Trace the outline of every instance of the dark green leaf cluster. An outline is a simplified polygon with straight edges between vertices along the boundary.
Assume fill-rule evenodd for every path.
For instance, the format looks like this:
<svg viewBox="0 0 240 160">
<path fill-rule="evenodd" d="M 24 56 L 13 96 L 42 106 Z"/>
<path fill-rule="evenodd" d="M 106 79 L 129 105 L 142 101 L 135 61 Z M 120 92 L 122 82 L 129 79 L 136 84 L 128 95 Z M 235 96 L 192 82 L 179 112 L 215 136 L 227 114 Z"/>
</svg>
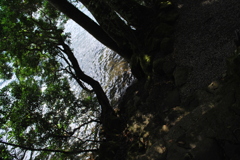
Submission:
<svg viewBox="0 0 240 160">
<path fill-rule="evenodd" d="M 66 71 L 70 64 L 61 63 L 68 58 L 63 52 L 62 44 L 69 43 L 69 35 L 63 33 L 62 24 L 66 21 L 66 17 L 50 5 L 47 1 L 33 0 L 9 0 L 0 1 L 0 17 L 0 36 L 0 79 L 9 80 L 7 85 L 1 86 L 0 93 L 0 135 L 4 138 L 0 140 L 2 152 L 0 153 L 0 157 L 4 157 L 8 158 L 16 152 L 23 157 L 27 154 L 38 159 L 45 159 L 49 158 L 54 159 L 63 159 L 79 155 L 92 151 L 98 148 L 99 140 L 97 136 L 99 132 L 98 121 L 99 114 L 97 101 L 91 95 L 85 94 L 85 98 L 77 97 L 70 88 L 67 73 Z"/>
</svg>

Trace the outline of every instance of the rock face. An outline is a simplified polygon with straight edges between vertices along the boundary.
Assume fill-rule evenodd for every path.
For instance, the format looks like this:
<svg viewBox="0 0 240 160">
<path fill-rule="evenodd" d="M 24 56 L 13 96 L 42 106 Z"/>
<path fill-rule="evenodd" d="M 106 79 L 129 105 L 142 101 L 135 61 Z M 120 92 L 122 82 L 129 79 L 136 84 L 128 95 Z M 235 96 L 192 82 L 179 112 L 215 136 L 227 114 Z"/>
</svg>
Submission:
<svg viewBox="0 0 240 160">
<path fill-rule="evenodd" d="M 240 159 L 240 100 L 239 102 L 240 94 L 240 84 L 239 77 L 235 75 L 229 75 L 223 78 L 223 74 L 226 73 L 226 58 L 233 55 L 236 48 L 233 42 L 235 36 L 234 31 L 240 28 L 240 2 L 236 0 L 223 1 L 225 0 L 197 0 L 195 1 L 185 0 L 180 1 L 172 0 L 178 6 L 180 15 L 176 26 L 175 41 L 175 50 L 174 55 L 177 66 L 183 66 L 191 68 L 185 84 L 180 89 L 182 97 L 188 97 L 186 101 L 179 106 L 185 110 L 175 124 L 169 128 L 169 132 L 153 145 L 166 149 L 157 159 L 172 160 L 207 160 L 218 159 L 216 160 Z M 228 66 L 228 71 L 230 73 L 238 74 L 235 64 L 232 68 Z M 157 150 L 151 149 L 146 154 L 144 159 L 149 159 L 148 154 Z M 178 87 L 178 81 L 179 77 L 175 82 Z M 239 63 L 237 69 L 240 70 Z M 229 70 L 235 69 L 233 72 Z"/>
<path fill-rule="evenodd" d="M 191 68 L 192 72 L 189 73 L 188 80 L 185 87 L 182 90 L 182 94 L 187 95 L 193 93 L 195 90 L 206 86 L 216 79 L 222 76 L 226 68 L 225 59 L 234 53 L 235 47 L 233 41 L 235 37 L 234 31 L 240 28 L 240 5 L 239 0 L 170 0 L 178 7 L 179 17 L 177 21 L 175 35 L 174 57 L 178 65 L 186 66 Z"/>
<path fill-rule="evenodd" d="M 183 132 L 184 137 L 180 140 L 177 140 L 180 138 L 174 134 L 169 133 L 167 140 L 168 139 L 176 139 L 175 143 L 177 144 L 177 148 L 171 147 L 169 149 L 169 153 L 175 149 L 180 147 L 185 149 L 185 153 L 181 152 L 182 159 L 186 158 L 186 154 L 191 155 L 192 159 L 234 159 L 236 155 L 240 150 L 239 135 L 235 132 L 240 126 L 238 123 L 240 119 L 240 115 L 235 114 L 239 112 L 240 108 L 236 109 L 239 111 L 233 111 L 231 108 L 234 106 L 238 106 L 239 102 L 235 98 L 235 94 L 239 91 L 235 90 L 236 86 L 238 88 L 239 84 L 234 82 L 226 82 L 220 92 L 214 93 L 209 93 L 202 91 L 201 92 L 208 96 L 209 100 L 205 100 L 203 99 L 201 104 L 197 107 L 172 128 L 171 132 L 174 133 L 174 130 L 179 132 Z M 233 149 L 234 150 L 239 151 L 230 155 L 229 149 L 224 146 L 228 143 L 237 145 Z M 170 155 L 167 159 L 173 159 Z"/>
<path fill-rule="evenodd" d="M 234 31 L 240 28 L 240 4 L 238 0 L 171 0 L 178 6 L 179 16 L 176 27 L 174 51 L 172 55 L 173 61 L 166 63 L 172 67 L 170 71 L 166 70 L 163 59 L 156 60 L 153 65 L 154 73 L 160 75 L 155 77 L 151 86 L 146 87 L 142 90 L 138 89 L 132 92 L 138 97 L 137 104 L 132 100 L 129 101 L 125 111 L 131 119 L 128 124 L 131 134 L 138 136 L 134 139 L 144 144 L 142 153 L 134 153 L 129 150 L 130 153 L 128 159 L 147 160 L 228 160 L 236 160 L 240 159 L 240 77 L 236 71 L 240 70 L 240 64 L 234 62 L 232 71 L 229 65 L 227 73 L 226 59 L 234 54 L 235 47 L 233 41 L 235 37 Z M 136 124 L 140 130 L 134 132 L 134 124 Z M 161 78 L 164 74 L 173 76 Z M 158 63 L 162 64 L 160 69 Z"/>
<path fill-rule="evenodd" d="M 188 98 L 187 102 L 179 107 L 182 111 L 176 118 L 166 121 L 166 124 L 158 128 L 158 136 L 152 139 L 153 144 L 148 148 L 145 154 L 138 157 L 139 160 L 149 160 L 153 159 L 164 160 L 214 160 L 212 159 L 221 160 L 236 160 L 240 159 L 240 99 L 240 80 L 230 76 L 226 78 L 223 82 L 218 82 L 218 86 L 214 91 L 210 92 L 211 86 L 206 87 L 205 89 L 199 90 L 192 96 Z M 167 126 L 168 129 L 164 131 L 164 126 Z M 168 117 L 172 114 L 170 111 Z M 192 103 L 197 101 L 198 99 L 198 103 Z M 176 111 L 176 108 L 171 109 Z"/>
</svg>

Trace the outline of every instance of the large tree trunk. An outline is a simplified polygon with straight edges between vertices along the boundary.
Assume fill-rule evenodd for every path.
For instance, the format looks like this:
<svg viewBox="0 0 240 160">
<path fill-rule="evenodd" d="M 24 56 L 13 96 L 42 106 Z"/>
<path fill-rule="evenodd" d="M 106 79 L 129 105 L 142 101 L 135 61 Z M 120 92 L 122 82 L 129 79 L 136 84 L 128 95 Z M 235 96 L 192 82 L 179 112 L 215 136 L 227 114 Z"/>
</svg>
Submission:
<svg viewBox="0 0 240 160">
<path fill-rule="evenodd" d="M 123 51 L 124 57 L 126 57 L 130 60 L 131 57 L 133 52 L 133 47 L 135 47 L 131 44 L 137 44 L 138 38 L 137 40 L 136 36 L 133 31 L 117 14 L 110 6 L 106 4 L 104 0 L 90 0 L 92 1 L 86 0 L 78 0 L 82 2 L 81 3 L 85 5 L 92 14 L 102 28 L 118 45 Z"/>
<path fill-rule="evenodd" d="M 107 34 L 106 33 L 100 26 L 87 16 L 66 0 L 48 0 L 55 8 L 62 12 L 77 23 L 81 26 L 99 41 L 114 51 L 116 51 L 118 54 L 124 58 L 129 61 L 131 56 L 129 56 L 123 48 L 119 47 L 115 41 Z"/>
<path fill-rule="evenodd" d="M 115 51 L 122 57 L 126 60 L 131 63 L 131 67 L 133 75 L 139 79 L 146 78 L 145 74 L 140 63 L 139 58 L 143 57 L 143 55 L 147 54 L 148 50 L 146 50 L 145 37 L 144 37 L 146 28 L 137 30 L 131 29 L 131 26 L 123 20 L 124 18 L 129 19 L 130 23 L 138 23 L 139 26 L 141 22 L 139 22 L 141 18 L 136 18 L 139 20 L 134 20 L 130 17 L 139 17 L 138 12 L 142 17 L 145 13 L 149 13 L 147 9 L 133 1 L 125 2 L 121 2 L 118 0 L 115 2 L 108 2 L 105 0 L 78 0 L 84 4 L 95 18 L 97 20 L 98 24 L 93 21 L 74 6 L 66 0 L 47 0 L 60 11 L 67 15 L 91 34 L 98 40 L 111 49 Z M 127 6 L 132 8 L 128 9 L 125 9 Z M 120 6 L 117 6 L 117 2 L 119 2 Z M 122 13 L 123 17 L 118 13 Z M 124 7 L 123 11 L 120 10 Z"/>
</svg>

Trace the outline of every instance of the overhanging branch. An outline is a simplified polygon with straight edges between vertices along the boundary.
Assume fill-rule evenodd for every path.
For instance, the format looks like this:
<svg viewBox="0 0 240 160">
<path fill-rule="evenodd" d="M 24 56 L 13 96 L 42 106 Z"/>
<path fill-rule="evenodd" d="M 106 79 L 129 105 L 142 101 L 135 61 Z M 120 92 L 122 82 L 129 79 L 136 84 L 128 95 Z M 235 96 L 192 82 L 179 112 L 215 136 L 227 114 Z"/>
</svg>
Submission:
<svg viewBox="0 0 240 160">
<path fill-rule="evenodd" d="M 98 40 L 105 45 L 111 49 L 119 53 L 120 49 L 116 43 L 106 34 L 100 26 L 87 16 L 79 10 L 73 5 L 66 0 L 48 0 L 54 7 L 76 22 L 78 24 L 81 26 L 88 32 Z"/>
<path fill-rule="evenodd" d="M 68 69 L 64 70 L 69 73 L 76 81 L 84 90 L 91 93 L 92 92 L 94 91 L 90 89 L 89 89 L 82 83 L 80 79 L 78 79 L 76 75 L 73 73 L 71 69 L 67 70 Z"/>
<path fill-rule="evenodd" d="M 76 78 L 90 85 L 93 89 L 96 94 L 98 101 L 102 108 L 101 113 L 101 120 L 103 123 L 108 121 L 109 120 L 108 118 L 112 116 L 116 116 L 114 111 L 110 104 L 108 99 L 106 95 L 98 81 L 95 80 L 91 77 L 85 74 L 81 69 L 78 62 L 71 49 L 68 45 L 64 43 L 64 41 L 59 39 L 59 44 L 61 44 L 64 52 L 68 58 L 68 59 L 71 63 L 71 65 L 75 73 Z"/>
<path fill-rule="evenodd" d="M 100 123 L 100 122 L 96 120 L 93 120 L 86 122 L 82 124 L 76 128 L 74 128 L 70 135 L 70 136 L 74 135 L 74 133 L 82 127 L 88 124 L 95 122 L 96 123 Z"/>
</svg>

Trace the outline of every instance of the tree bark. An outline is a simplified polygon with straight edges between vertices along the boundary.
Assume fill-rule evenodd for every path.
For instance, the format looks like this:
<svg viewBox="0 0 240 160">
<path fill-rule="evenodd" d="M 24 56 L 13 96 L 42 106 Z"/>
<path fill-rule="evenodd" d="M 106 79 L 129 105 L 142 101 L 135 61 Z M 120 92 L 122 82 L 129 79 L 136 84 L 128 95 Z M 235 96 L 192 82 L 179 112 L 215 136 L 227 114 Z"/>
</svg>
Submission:
<svg viewBox="0 0 240 160">
<path fill-rule="evenodd" d="M 144 34 L 144 30 L 139 31 L 135 31 L 128 26 L 124 21 L 121 16 L 115 11 L 113 5 L 120 12 L 121 7 L 125 7 L 127 7 L 127 3 L 123 3 L 122 6 L 117 8 L 116 4 L 111 4 L 112 6 L 108 5 L 105 0 L 78 0 L 85 5 L 95 18 L 97 20 L 98 24 L 93 21 L 74 6 L 66 0 L 47 0 L 60 11 L 67 15 L 68 17 L 72 19 L 81 26 L 98 40 L 111 49 L 115 51 L 128 62 L 132 62 L 132 58 L 134 54 L 138 54 L 145 53 L 145 47 L 146 49 L 144 38 L 146 37 L 140 35 Z M 139 8 L 144 8 L 138 5 L 132 1 L 128 5 L 133 5 L 133 9 L 130 9 L 132 15 Z M 132 70 L 143 70 L 138 67 Z M 134 71 L 133 74 L 136 76 Z M 115 1 L 119 2 L 118 0 Z"/>
<path fill-rule="evenodd" d="M 87 16 L 66 0 L 48 0 L 55 8 L 62 12 L 81 26 L 94 37 L 99 41 L 114 51 L 115 51 L 120 54 L 122 53 L 122 49 L 120 48 L 119 47 L 100 26 Z"/>
<path fill-rule="evenodd" d="M 81 3 L 85 5 L 92 14 L 102 28 L 118 45 L 123 51 L 124 57 L 126 57 L 130 60 L 131 57 L 133 52 L 133 46 L 134 48 L 136 44 L 139 44 L 135 34 L 134 33 L 134 32 L 119 16 L 104 0 L 80 0 Z"/>
</svg>

